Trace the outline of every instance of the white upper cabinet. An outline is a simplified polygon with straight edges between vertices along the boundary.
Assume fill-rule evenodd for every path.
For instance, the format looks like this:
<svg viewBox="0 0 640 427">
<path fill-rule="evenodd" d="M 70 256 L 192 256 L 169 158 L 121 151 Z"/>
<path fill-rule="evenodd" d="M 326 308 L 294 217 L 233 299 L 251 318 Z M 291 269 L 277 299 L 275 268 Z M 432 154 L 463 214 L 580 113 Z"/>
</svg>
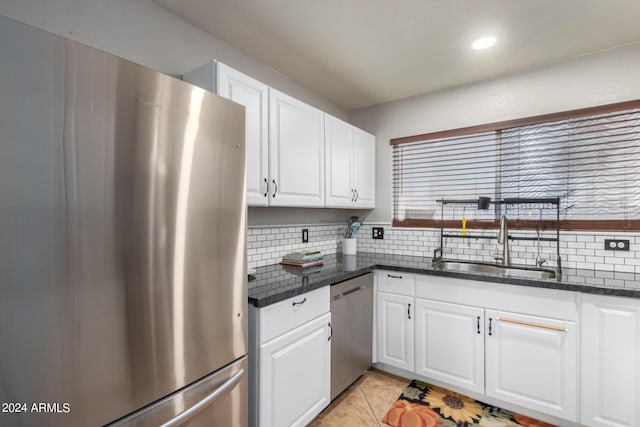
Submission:
<svg viewBox="0 0 640 427">
<path fill-rule="evenodd" d="M 220 62 L 211 62 L 183 75 L 183 80 L 211 91 L 245 106 L 246 167 L 247 206 L 327 207 L 340 208 L 375 208 L 375 137 L 351 125 L 281 92 Z"/>
<path fill-rule="evenodd" d="M 269 136 L 270 206 L 320 207 L 324 206 L 324 113 L 319 110 L 274 89 L 269 88 L 269 109 L 270 119 Z"/>
<path fill-rule="evenodd" d="M 247 205 L 252 206 L 267 206 L 269 199 L 268 184 L 269 180 L 268 167 L 268 86 L 238 71 L 219 62 L 211 62 L 183 75 L 183 80 L 208 90 L 240 104 L 245 107 L 246 186 L 247 192 Z"/>
<path fill-rule="evenodd" d="M 325 142 L 326 164 L 326 193 L 325 206 L 341 208 L 375 208 L 375 137 L 343 121 L 329 115 L 325 113 Z"/>
<path fill-rule="evenodd" d="M 269 201 L 268 182 L 269 177 L 268 168 L 268 86 L 219 62 L 217 62 L 217 87 L 219 95 L 245 106 L 246 172 L 247 205 L 252 206 L 267 206 Z"/>
<path fill-rule="evenodd" d="M 355 194 L 352 171 L 354 160 L 353 155 L 352 126 L 349 124 L 329 115 L 325 114 L 325 142 L 326 164 L 326 201 L 325 205 L 328 207 L 348 207 L 353 208 L 355 203 Z"/>
<path fill-rule="evenodd" d="M 375 149 L 375 136 L 368 133 L 360 129 L 353 127 L 353 147 L 354 169 L 356 197 L 355 202 L 357 208 L 375 208 L 375 164 L 376 160 Z"/>
</svg>

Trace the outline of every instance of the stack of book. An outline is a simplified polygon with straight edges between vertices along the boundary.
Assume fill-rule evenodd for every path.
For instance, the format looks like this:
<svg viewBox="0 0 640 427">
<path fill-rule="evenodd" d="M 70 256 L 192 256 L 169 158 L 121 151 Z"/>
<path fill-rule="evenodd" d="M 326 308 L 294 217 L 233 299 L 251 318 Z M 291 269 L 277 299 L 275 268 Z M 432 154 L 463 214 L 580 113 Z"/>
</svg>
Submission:
<svg viewBox="0 0 640 427">
<path fill-rule="evenodd" d="M 322 252 L 320 251 L 308 251 L 306 252 L 295 252 L 289 253 L 283 256 L 281 263 L 285 268 L 290 269 L 301 270 L 305 273 L 308 273 L 318 271 L 322 266 L 324 262 Z"/>
</svg>

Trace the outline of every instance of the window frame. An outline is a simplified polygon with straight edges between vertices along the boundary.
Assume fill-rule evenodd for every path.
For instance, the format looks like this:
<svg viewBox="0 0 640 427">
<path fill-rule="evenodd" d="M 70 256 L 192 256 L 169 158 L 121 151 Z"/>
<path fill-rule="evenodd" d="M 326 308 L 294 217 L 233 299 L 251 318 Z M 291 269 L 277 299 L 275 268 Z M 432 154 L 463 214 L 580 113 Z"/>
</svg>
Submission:
<svg viewBox="0 0 640 427">
<path fill-rule="evenodd" d="M 390 146 L 411 143 L 465 136 L 480 133 L 501 131 L 513 128 L 544 123 L 635 109 L 640 108 L 640 99 L 553 113 L 511 120 L 440 131 L 391 139 Z M 560 219 L 560 229 L 564 231 L 640 231 L 640 219 L 616 219 L 590 220 Z M 438 228 L 442 225 L 446 228 L 455 228 L 460 226 L 460 222 L 455 220 L 425 219 L 408 219 L 400 220 L 394 217 L 397 212 L 393 211 L 392 226 L 402 228 Z M 467 222 L 467 229 L 496 229 L 499 225 L 499 220 L 476 220 Z M 529 230 L 534 229 L 541 222 L 529 220 L 519 220 L 515 218 L 508 223 L 511 229 Z M 555 227 L 555 221 L 546 220 L 542 223 L 547 227 Z M 392 200 L 396 196 L 392 194 Z"/>
</svg>

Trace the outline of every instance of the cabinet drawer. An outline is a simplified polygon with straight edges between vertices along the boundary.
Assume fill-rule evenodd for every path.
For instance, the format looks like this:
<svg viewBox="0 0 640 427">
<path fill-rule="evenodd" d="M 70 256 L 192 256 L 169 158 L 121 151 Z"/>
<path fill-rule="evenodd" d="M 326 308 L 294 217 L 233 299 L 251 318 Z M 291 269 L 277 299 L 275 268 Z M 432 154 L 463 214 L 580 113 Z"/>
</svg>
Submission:
<svg viewBox="0 0 640 427">
<path fill-rule="evenodd" d="M 576 293 L 570 291 L 523 286 L 428 275 L 416 275 L 416 297 L 430 299 L 444 302 L 482 307 L 559 319 L 575 321 L 577 317 L 577 310 Z"/>
<path fill-rule="evenodd" d="M 278 336 L 330 311 L 330 286 L 325 287 L 294 297 L 260 309 L 260 335 L 259 342 L 264 343 Z"/>
<path fill-rule="evenodd" d="M 414 292 L 414 275 L 409 273 L 390 271 L 377 271 L 376 273 L 377 291 L 409 296 L 413 296 Z"/>
</svg>

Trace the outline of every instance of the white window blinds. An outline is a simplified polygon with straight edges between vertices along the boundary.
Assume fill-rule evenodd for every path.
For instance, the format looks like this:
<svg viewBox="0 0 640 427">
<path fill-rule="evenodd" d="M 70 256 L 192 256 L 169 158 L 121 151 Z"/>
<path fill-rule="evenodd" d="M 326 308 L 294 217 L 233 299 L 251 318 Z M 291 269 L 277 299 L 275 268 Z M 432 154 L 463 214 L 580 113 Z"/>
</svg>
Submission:
<svg viewBox="0 0 640 427">
<path fill-rule="evenodd" d="M 395 225 L 430 225 L 429 220 L 440 220 L 440 199 L 476 199 L 480 196 L 490 197 L 494 200 L 509 198 L 538 198 L 561 197 L 562 219 L 567 222 L 614 220 L 628 225 L 635 220 L 640 220 L 640 108 L 540 123 L 448 138 L 410 142 L 393 145 L 393 204 Z M 540 210 L 523 205 L 515 215 L 522 219 L 538 219 Z M 500 211 L 494 210 L 473 212 L 477 219 L 495 220 Z M 547 210 L 545 217 L 555 214 Z"/>
<path fill-rule="evenodd" d="M 495 196 L 497 181 L 497 148 L 496 133 L 490 132 L 455 138 L 405 144 L 393 146 L 393 173 L 394 217 L 399 220 L 412 219 L 440 219 L 440 205 L 436 200 L 443 199 L 476 199 L 480 196 Z M 493 215 L 484 210 L 480 212 L 487 219 L 493 219 Z"/>
</svg>

